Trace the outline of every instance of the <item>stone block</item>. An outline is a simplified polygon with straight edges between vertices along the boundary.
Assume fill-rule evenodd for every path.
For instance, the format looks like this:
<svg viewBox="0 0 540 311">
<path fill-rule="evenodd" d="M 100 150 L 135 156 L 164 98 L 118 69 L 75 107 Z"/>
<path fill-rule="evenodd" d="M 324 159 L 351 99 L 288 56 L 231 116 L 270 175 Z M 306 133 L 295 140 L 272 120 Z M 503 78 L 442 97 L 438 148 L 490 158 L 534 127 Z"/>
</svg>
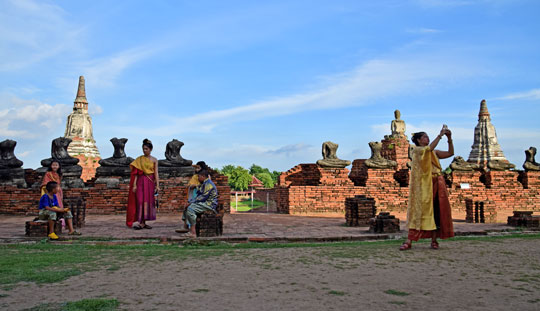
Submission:
<svg viewBox="0 0 540 311">
<path fill-rule="evenodd" d="M 396 218 L 388 212 L 381 212 L 376 217 L 369 219 L 369 233 L 394 233 L 400 231 L 400 220 Z"/>
<path fill-rule="evenodd" d="M 26 236 L 35 237 L 46 237 L 48 234 L 48 221 L 46 220 L 35 220 L 31 221 L 27 221 L 25 224 L 25 234 Z M 58 234 L 62 233 L 62 227 L 60 222 L 56 220 L 55 225 L 55 233 Z"/>
</svg>

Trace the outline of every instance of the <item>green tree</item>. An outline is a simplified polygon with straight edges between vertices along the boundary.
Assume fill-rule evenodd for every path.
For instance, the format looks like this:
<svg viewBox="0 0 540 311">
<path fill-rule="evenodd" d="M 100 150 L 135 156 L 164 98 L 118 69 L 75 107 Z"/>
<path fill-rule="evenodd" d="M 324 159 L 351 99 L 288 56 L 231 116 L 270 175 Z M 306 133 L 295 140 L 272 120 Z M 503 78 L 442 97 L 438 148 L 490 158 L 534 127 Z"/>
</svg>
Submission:
<svg viewBox="0 0 540 311">
<path fill-rule="evenodd" d="M 252 176 L 250 175 L 248 170 L 240 166 L 236 166 L 231 170 L 227 168 L 227 172 L 231 172 L 228 174 L 224 174 L 228 176 L 229 186 L 235 190 L 240 191 L 247 190 L 252 180 Z M 222 170 L 225 171 L 225 166 Z"/>
<path fill-rule="evenodd" d="M 230 165 L 225 165 L 221 170 L 221 174 L 229 176 L 236 168 L 234 165 L 232 165 L 228 164 Z"/>
<path fill-rule="evenodd" d="M 263 184 L 265 188 L 273 188 L 275 183 L 270 173 L 262 172 L 264 173 L 259 173 L 255 175 Z"/>
<path fill-rule="evenodd" d="M 264 168 L 253 163 L 249 170 L 249 173 L 252 175 L 257 176 L 257 174 L 266 173 L 267 173 L 271 174 L 268 168 Z"/>
<path fill-rule="evenodd" d="M 274 184 L 275 186 L 278 182 L 279 177 L 281 174 L 281 172 L 275 171 L 274 170 L 271 174 L 271 176 L 274 182 Z"/>
</svg>

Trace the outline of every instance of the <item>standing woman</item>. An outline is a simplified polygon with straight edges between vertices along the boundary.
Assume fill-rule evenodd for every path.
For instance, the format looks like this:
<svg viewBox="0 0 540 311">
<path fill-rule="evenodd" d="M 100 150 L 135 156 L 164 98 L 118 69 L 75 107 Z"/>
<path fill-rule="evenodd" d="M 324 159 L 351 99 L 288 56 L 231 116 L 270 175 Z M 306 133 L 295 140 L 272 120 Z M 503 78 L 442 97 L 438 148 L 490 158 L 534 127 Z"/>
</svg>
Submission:
<svg viewBox="0 0 540 311">
<path fill-rule="evenodd" d="M 446 239 L 454 236 L 453 226 L 451 212 L 445 180 L 441 172 L 441 166 L 438 159 L 450 158 L 454 153 L 454 149 L 451 136 L 451 131 L 444 125 L 440 133 L 431 144 L 428 136 L 425 132 L 421 132 L 413 134 L 412 140 L 416 146 L 413 149 L 409 198 L 407 219 L 409 232 L 407 240 L 401 245 L 400 250 L 409 250 L 412 246 L 412 241 L 417 241 L 422 238 L 432 238 L 431 248 L 436 249 L 440 248 L 436 238 Z M 444 135 L 447 135 L 448 145 L 448 151 L 434 150 Z"/>
<path fill-rule="evenodd" d="M 49 166 L 48 170 L 44 176 L 41 185 L 41 196 L 47 193 L 46 188 L 47 183 L 53 181 L 58 184 L 58 191 L 56 195 L 60 209 L 63 209 L 63 192 L 61 186 L 62 171 L 60 163 L 56 160 L 53 160 Z"/>
<path fill-rule="evenodd" d="M 145 221 L 156 220 L 155 195 L 159 189 L 158 162 L 156 158 L 150 155 L 153 148 L 152 142 L 144 138 L 142 147 L 143 151 L 143 155 L 134 160 L 130 165 L 131 171 L 127 212 L 126 223 L 127 227 L 132 227 L 136 230 L 145 229 L 153 229 Z M 133 227 L 133 222 L 139 223 Z"/>
</svg>

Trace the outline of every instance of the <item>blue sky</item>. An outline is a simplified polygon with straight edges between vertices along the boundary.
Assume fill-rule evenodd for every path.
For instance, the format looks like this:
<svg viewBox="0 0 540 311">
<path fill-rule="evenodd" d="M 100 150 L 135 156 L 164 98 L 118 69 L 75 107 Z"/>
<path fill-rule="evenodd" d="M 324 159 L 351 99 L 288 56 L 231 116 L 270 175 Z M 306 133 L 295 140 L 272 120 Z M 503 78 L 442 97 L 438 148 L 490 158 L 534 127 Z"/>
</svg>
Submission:
<svg viewBox="0 0 540 311">
<path fill-rule="evenodd" d="M 0 139 L 17 139 L 16 154 L 28 168 L 38 168 L 40 160 L 50 156 L 50 141 L 64 134 L 66 118 L 72 108 L 79 75 L 84 75 L 96 142 L 103 158 L 112 156 L 111 137 L 127 137 L 126 153 L 134 157 L 140 154 L 141 140 L 147 137 L 154 142 L 156 157 L 163 158 L 165 144 L 174 138 L 185 142 L 181 155 L 194 161 L 203 160 L 215 167 L 231 164 L 248 166 L 254 163 L 276 170 L 286 170 L 300 163 L 312 163 L 319 159 L 322 142 L 329 140 L 339 144 L 338 157 L 350 160 L 370 157 L 369 142 L 381 140 L 389 132 L 394 109 L 400 109 L 409 134 L 422 129 L 433 137 L 444 122 L 454 131 L 456 154 L 468 158 L 481 99 L 486 99 L 503 151 L 510 161 L 520 168 L 524 160 L 524 150 L 531 146 L 540 147 L 540 57 L 540 1 L 497 0 L 340 1 L 56 1 L 0 0 Z"/>
</svg>

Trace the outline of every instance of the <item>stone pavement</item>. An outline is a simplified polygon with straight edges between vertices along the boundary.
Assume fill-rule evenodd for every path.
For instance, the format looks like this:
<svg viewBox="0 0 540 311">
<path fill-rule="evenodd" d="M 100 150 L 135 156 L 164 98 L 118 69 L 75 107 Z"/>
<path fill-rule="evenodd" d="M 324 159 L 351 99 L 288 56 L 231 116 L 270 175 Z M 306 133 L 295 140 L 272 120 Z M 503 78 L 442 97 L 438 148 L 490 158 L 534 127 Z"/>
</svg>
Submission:
<svg viewBox="0 0 540 311">
<path fill-rule="evenodd" d="M 272 241 L 331 241 L 364 240 L 395 238 L 400 238 L 406 234 L 404 221 L 405 215 L 397 215 L 402 220 L 401 225 L 402 232 L 394 234 L 372 234 L 367 232 L 368 227 L 346 227 L 344 218 L 330 218 L 295 216 L 280 214 L 247 213 L 225 214 L 224 223 L 224 236 L 206 239 L 240 242 L 253 241 L 263 242 Z M 150 230 L 134 230 L 125 226 L 125 215 L 87 215 L 86 224 L 80 231 L 84 240 L 89 239 L 138 240 L 171 241 L 179 241 L 186 239 L 173 230 L 181 227 L 180 216 L 168 214 L 158 216 L 156 221 L 148 223 L 154 227 Z M 9 243 L 35 240 L 40 238 L 33 238 L 25 237 L 25 221 L 32 220 L 34 216 L 16 216 L 0 215 L 0 242 Z M 471 224 L 458 221 L 454 223 L 456 235 L 485 235 L 491 232 L 502 232 L 516 230 L 503 223 L 489 224 Z M 64 233 L 60 239 L 73 239 Z"/>
</svg>

